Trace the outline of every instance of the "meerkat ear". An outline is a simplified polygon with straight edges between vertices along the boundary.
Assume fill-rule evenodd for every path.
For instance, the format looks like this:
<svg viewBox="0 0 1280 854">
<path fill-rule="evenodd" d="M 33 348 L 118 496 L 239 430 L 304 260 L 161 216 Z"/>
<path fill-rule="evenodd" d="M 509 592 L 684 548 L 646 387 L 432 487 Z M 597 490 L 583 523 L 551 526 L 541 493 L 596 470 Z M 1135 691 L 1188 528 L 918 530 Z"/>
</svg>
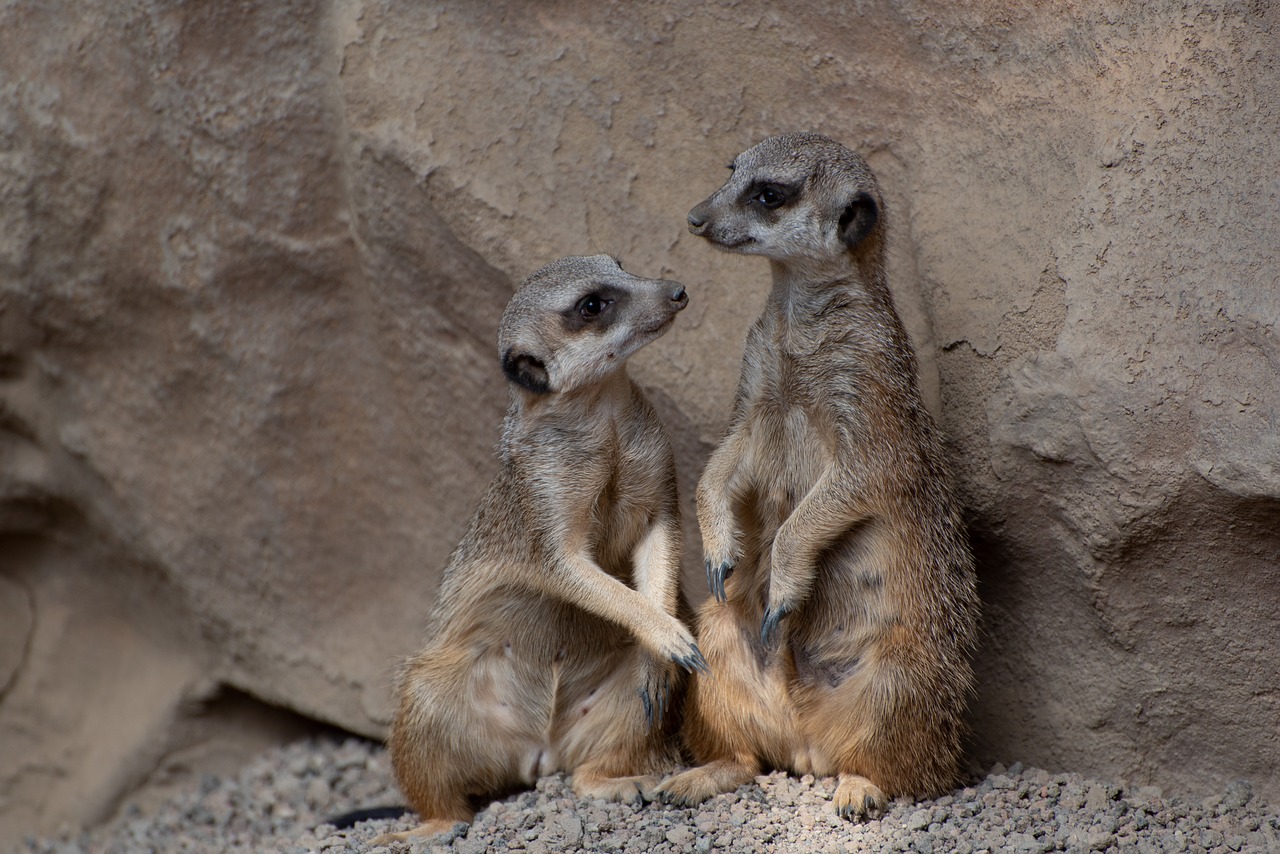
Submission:
<svg viewBox="0 0 1280 854">
<path fill-rule="evenodd" d="M 544 394 L 551 392 L 549 375 L 545 363 L 533 355 L 525 353 L 516 353 L 513 349 L 509 349 L 503 354 L 502 363 L 503 371 L 507 378 L 516 384 L 534 393 Z"/>
<path fill-rule="evenodd" d="M 839 226 L 843 241 L 851 249 L 859 245 L 870 233 L 878 222 L 879 215 L 876 201 L 867 192 L 859 192 L 848 204 L 841 216 Z"/>
</svg>

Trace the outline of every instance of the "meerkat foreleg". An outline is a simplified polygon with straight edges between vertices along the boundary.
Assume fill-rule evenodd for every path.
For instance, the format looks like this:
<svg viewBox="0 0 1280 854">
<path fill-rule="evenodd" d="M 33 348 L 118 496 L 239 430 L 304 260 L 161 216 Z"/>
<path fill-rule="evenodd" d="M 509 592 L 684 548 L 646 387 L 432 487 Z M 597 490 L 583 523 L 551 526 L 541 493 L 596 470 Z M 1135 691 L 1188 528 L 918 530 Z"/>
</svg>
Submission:
<svg viewBox="0 0 1280 854">
<path fill-rule="evenodd" d="M 730 432 L 712 455 L 697 486 L 696 495 L 697 514 L 702 538 L 708 584 L 710 591 L 717 601 L 727 601 L 724 584 L 741 556 L 738 525 L 733 513 L 733 502 L 743 480 L 741 464 L 748 441 L 747 433 L 740 428 Z"/>
<path fill-rule="evenodd" d="M 661 610 L 674 616 L 677 610 L 679 597 L 680 549 L 679 526 L 672 512 L 661 516 L 647 531 L 634 550 L 633 561 L 637 591 Z M 657 658 L 647 651 L 639 660 L 639 693 L 647 723 L 651 727 L 665 716 L 671 687 L 672 661 Z"/>
<path fill-rule="evenodd" d="M 816 574 L 818 555 L 842 533 L 850 528 L 864 513 L 855 503 L 851 487 L 842 476 L 843 468 L 837 464 L 829 466 L 778 529 L 771 548 L 769 588 L 767 605 L 761 628 L 761 642 L 768 648 L 782 618 L 800 607 L 810 594 Z"/>
<path fill-rule="evenodd" d="M 668 614 L 675 615 L 678 605 L 678 587 L 680 572 L 680 542 L 678 524 L 673 515 L 665 514 L 652 524 L 633 551 L 636 590 Z"/>
<path fill-rule="evenodd" d="M 563 552 L 550 571 L 538 577 L 537 586 L 545 592 L 619 625 L 631 632 L 646 649 L 663 660 L 669 660 L 689 671 L 706 671 L 707 664 L 691 633 L 676 617 L 657 608 L 649 599 L 606 572 L 583 552 Z"/>
<path fill-rule="evenodd" d="M 707 664 L 691 632 L 673 614 L 665 611 L 636 589 L 632 588 L 601 568 L 592 557 L 589 535 L 591 528 L 591 502 L 582 501 L 571 492 L 562 494 L 554 488 L 543 488 L 536 494 L 551 525 L 544 534 L 546 543 L 555 544 L 546 569 L 527 577 L 527 582 L 541 591 L 621 626 L 631 633 L 642 645 L 661 660 L 674 662 L 688 671 L 706 670 Z M 555 486 L 550 480 L 542 486 Z"/>
</svg>

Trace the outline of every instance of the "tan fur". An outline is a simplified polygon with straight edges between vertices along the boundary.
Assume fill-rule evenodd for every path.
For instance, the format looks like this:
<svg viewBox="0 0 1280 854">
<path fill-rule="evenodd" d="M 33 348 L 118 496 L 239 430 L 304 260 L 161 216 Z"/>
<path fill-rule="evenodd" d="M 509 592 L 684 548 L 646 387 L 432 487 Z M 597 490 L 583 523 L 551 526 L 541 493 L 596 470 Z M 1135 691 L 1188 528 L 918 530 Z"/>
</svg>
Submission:
<svg viewBox="0 0 1280 854">
<path fill-rule="evenodd" d="M 425 647 L 402 666 L 390 748 L 397 781 L 424 824 L 410 833 L 386 835 L 375 843 L 432 835 L 473 818 L 471 799 L 534 783 L 538 775 L 571 770 L 574 790 L 583 796 L 636 802 L 675 764 L 676 705 L 685 681 L 679 669 L 705 666 L 691 633 L 676 615 L 683 602 L 678 586 L 680 543 L 674 462 L 662 424 L 622 366 L 628 356 L 663 333 L 687 300 L 679 283 L 633 277 L 607 256 L 562 259 L 535 273 L 512 298 L 500 325 L 499 348 L 513 391 L 501 442 L 502 463 L 446 570 Z"/>
<path fill-rule="evenodd" d="M 956 784 L 978 611 L 972 560 L 936 428 L 917 391 L 915 358 L 894 307 L 885 277 L 883 199 L 863 159 L 835 142 L 809 133 L 768 139 L 735 159 L 731 180 L 689 214 L 690 229 L 720 248 L 769 258 L 774 282 L 764 312 L 748 334 L 740 383 L 726 437 L 709 462 L 696 494 L 712 596 L 698 612 L 698 640 L 711 668 L 691 685 L 685 724 L 686 743 L 701 765 L 664 781 L 658 793 L 669 801 L 691 804 L 749 781 L 765 767 L 839 777 L 834 807 L 846 816 L 882 810 L 888 797 L 934 795 Z"/>
</svg>

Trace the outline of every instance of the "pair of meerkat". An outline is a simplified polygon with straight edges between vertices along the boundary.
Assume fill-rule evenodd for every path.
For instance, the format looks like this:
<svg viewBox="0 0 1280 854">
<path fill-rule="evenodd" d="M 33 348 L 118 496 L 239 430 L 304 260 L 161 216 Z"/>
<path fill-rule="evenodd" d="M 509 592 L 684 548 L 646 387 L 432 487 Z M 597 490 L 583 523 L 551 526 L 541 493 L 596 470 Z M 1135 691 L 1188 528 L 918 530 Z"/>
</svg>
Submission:
<svg viewBox="0 0 1280 854">
<path fill-rule="evenodd" d="M 958 776 L 978 617 L 975 570 L 937 429 L 918 392 L 914 352 L 894 308 L 885 270 L 885 225 L 882 192 L 861 156 L 817 134 L 790 134 L 766 140 L 736 157 L 727 183 L 688 214 L 689 229 L 722 250 L 768 258 L 773 282 L 764 311 L 749 333 L 729 427 L 699 482 L 696 498 L 711 597 L 697 612 L 697 637 L 711 670 L 693 681 L 685 713 L 684 740 L 700 765 L 666 780 L 658 791 L 665 800 L 689 805 L 749 781 L 765 767 L 839 778 L 833 804 L 839 814 L 859 816 L 884 809 L 888 797 L 937 795 L 953 786 Z"/>
<path fill-rule="evenodd" d="M 977 612 L 973 567 L 936 429 L 917 391 L 914 356 L 885 282 L 882 194 L 862 159 L 820 135 L 794 134 L 769 139 L 735 158 L 731 181 L 689 213 L 690 229 L 723 249 L 770 258 L 774 283 L 764 313 L 749 334 L 729 431 L 698 484 L 697 502 L 711 597 L 698 611 L 696 641 L 682 622 L 674 462 L 661 423 L 622 367 L 627 357 L 663 333 L 687 299 L 676 283 L 636 278 L 605 256 L 563 259 L 535 273 L 513 297 L 500 326 L 499 349 L 513 392 L 501 442 L 502 464 L 445 573 L 426 646 L 401 669 L 390 748 L 397 779 L 424 824 L 377 841 L 438 833 L 473 816 L 470 800 L 567 769 L 579 795 L 633 801 L 655 797 L 690 805 L 749 781 L 765 767 L 840 777 L 834 804 L 842 815 L 861 815 L 883 808 L 888 796 L 937 794 L 957 779 Z M 683 740 L 700 765 L 658 782 L 678 761 L 675 741 L 684 669 L 696 672 L 684 711 Z"/>
</svg>

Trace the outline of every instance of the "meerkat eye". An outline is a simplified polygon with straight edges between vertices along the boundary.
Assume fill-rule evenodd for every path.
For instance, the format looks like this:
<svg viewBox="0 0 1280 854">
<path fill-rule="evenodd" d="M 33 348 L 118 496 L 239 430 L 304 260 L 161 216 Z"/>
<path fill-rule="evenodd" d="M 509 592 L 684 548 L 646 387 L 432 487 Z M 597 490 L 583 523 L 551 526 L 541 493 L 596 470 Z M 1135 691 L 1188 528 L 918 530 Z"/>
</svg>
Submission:
<svg viewBox="0 0 1280 854">
<path fill-rule="evenodd" d="M 785 192 L 779 187 L 775 185 L 766 185 L 761 188 L 751 197 L 750 201 L 758 204 L 767 209 L 775 209 L 782 205 L 787 199 Z"/>
<path fill-rule="evenodd" d="M 606 308 L 610 301 L 604 299 L 596 294 L 590 294 L 579 301 L 576 307 L 578 313 L 582 318 L 590 320 L 596 317 Z"/>
</svg>

